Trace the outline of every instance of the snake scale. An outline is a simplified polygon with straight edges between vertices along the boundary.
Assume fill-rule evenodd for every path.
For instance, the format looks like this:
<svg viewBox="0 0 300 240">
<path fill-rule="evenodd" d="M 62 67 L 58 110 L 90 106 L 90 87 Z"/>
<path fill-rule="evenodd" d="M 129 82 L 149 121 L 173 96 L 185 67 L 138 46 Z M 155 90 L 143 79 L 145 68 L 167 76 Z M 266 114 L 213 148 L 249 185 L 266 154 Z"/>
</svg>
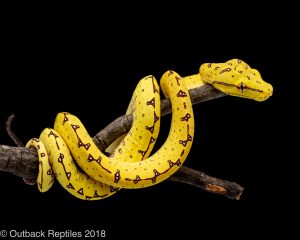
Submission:
<svg viewBox="0 0 300 240">
<path fill-rule="evenodd" d="M 126 113 L 133 114 L 133 124 L 129 132 L 112 143 L 106 151 L 112 154 L 108 157 L 98 149 L 82 123 L 76 116 L 66 112 L 59 113 L 55 120 L 54 129 L 48 128 L 44 129 L 39 138 L 30 139 L 26 145 L 36 149 L 39 157 L 39 171 L 37 181 L 39 191 L 46 192 L 53 185 L 55 177 L 64 189 L 76 197 L 85 200 L 96 200 L 105 198 L 110 196 L 122 188 L 134 189 L 147 187 L 160 183 L 176 172 L 183 164 L 187 157 L 192 146 L 194 135 L 194 121 L 192 105 L 189 94 L 189 89 L 208 84 L 229 95 L 252 99 L 259 101 L 264 101 L 272 95 L 273 89 L 271 85 L 262 80 L 260 73 L 241 60 L 233 59 L 223 63 L 206 63 L 201 65 L 198 74 L 182 78 L 178 73 L 170 70 L 164 73 L 161 78 L 159 86 L 154 76 L 147 76 L 140 80 L 134 92 Z M 150 156 L 159 133 L 160 124 L 160 86 L 163 93 L 165 97 L 170 99 L 172 106 L 172 118 L 169 134 L 164 144 L 154 154 Z"/>
</svg>

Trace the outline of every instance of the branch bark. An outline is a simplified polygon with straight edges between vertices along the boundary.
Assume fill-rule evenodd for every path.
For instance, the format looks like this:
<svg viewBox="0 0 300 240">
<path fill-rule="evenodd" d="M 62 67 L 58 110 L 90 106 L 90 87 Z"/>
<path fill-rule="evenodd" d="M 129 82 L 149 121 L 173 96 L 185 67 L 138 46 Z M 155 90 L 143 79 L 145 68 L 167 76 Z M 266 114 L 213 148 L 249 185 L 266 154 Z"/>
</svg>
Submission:
<svg viewBox="0 0 300 240">
<path fill-rule="evenodd" d="M 222 195 L 229 198 L 239 200 L 240 197 L 244 189 L 239 184 L 225 180 L 212 177 L 203 172 L 194 170 L 183 165 L 174 175 L 169 178 L 170 181 L 182 182 L 202 189 L 209 192 Z M 0 171 L 4 171 L 27 179 L 36 179 L 38 171 L 38 157 L 36 152 L 37 151 L 22 147 L 12 147 L 4 145 L 0 145 Z M 125 115 L 116 119 L 97 134 L 93 139 L 95 143 L 102 152 L 117 138 L 130 130 L 133 120 L 132 115 Z M 192 102 L 194 104 L 222 97 L 227 96 L 209 85 L 203 85 L 203 86 L 189 90 Z M 161 100 L 161 112 L 162 116 L 171 113 L 171 102 L 167 99 Z"/>
</svg>

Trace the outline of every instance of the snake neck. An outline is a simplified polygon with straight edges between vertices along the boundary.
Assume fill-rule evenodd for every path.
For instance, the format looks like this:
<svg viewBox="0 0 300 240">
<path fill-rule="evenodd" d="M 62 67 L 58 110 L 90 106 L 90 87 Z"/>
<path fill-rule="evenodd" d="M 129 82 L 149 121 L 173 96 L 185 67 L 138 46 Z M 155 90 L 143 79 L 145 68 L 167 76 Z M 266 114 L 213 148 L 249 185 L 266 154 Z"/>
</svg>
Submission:
<svg viewBox="0 0 300 240">
<path fill-rule="evenodd" d="M 202 85 L 207 84 L 201 77 L 199 72 L 198 74 L 196 74 L 184 77 L 183 78 L 188 89 L 191 89 L 202 86 Z"/>
</svg>

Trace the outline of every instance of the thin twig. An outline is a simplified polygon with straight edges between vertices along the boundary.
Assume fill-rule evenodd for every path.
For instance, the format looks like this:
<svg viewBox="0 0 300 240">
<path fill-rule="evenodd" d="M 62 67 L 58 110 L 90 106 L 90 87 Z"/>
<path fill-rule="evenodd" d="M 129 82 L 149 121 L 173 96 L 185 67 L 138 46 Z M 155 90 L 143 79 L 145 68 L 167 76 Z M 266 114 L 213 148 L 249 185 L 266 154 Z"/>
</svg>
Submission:
<svg viewBox="0 0 300 240">
<path fill-rule="evenodd" d="M 15 144 L 16 146 L 20 147 L 24 147 L 24 145 L 14 133 L 12 130 L 11 125 L 12 122 L 15 117 L 14 113 L 12 113 L 8 118 L 5 125 L 5 128 L 8 135 Z"/>
<path fill-rule="evenodd" d="M 13 112 L 8 118 L 5 125 L 5 128 L 8 135 L 15 144 L 16 146 L 20 147 L 24 147 L 24 145 L 14 133 L 11 127 L 11 124 L 15 116 Z M 28 185 L 34 185 L 36 182 L 36 178 L 29 179 L 23 178 L 23 181 Z"/>
</svg>

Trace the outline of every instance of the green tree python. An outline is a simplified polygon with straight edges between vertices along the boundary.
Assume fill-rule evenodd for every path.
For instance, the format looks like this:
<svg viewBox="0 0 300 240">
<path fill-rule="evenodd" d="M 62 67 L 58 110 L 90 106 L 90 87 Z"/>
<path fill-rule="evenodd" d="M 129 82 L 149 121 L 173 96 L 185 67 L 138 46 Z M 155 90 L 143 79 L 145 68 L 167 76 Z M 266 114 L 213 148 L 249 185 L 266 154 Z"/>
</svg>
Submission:
<svg viewBox="0 0 300 240">
<path fill-rule="evenodd" d="M 39 170 L 37 181 L 39 191 L 46 192 L 53 184 L 55 178 L 70 193 L 76 197 L 85 200 L 96 200 L 109 197 L 121 188 L 131 189 L 148 187 L 159 183 L 168 178 L 182 166 L 188 155 L 192 145 L 194 134 L 194 121 L 192 105 L 188 90 L 205 84 L 209 84 L 229 95 L 252 99 L 258 101 L 264 101 L 272 95 L 273 89 L 271 85 L 262 80 L 260 73 L 241 60 L 233 59 L 224 63 L 206 63 L 201 65 L 198 74 L 182 78 L 175 72 L 170 70 L 164 73 L 160 81 L 160 87 L 165 97 L 170 99 L 172 106 L 172 118 L 169 134 L 164 144 L 154 154 L 150 155 L 159 133 L 160 123 L 160 88 L 154 76 L 148 76 L 140 80 L 134 92 L 128 108 L 126 114 L 133 114 L 133 124 L 129 132 L 112 143 L 106 151 L 112 154 L 108 157 L 98 149 L 82 123 L 77 117 L 69 113 L 63 112 L 58 114 L 55 120 L 54 129 L 48 128 L 44 129 L 39 138 L 30 139 L 25 146 L 36 148 L 39 159 Z"/>
</svg>

